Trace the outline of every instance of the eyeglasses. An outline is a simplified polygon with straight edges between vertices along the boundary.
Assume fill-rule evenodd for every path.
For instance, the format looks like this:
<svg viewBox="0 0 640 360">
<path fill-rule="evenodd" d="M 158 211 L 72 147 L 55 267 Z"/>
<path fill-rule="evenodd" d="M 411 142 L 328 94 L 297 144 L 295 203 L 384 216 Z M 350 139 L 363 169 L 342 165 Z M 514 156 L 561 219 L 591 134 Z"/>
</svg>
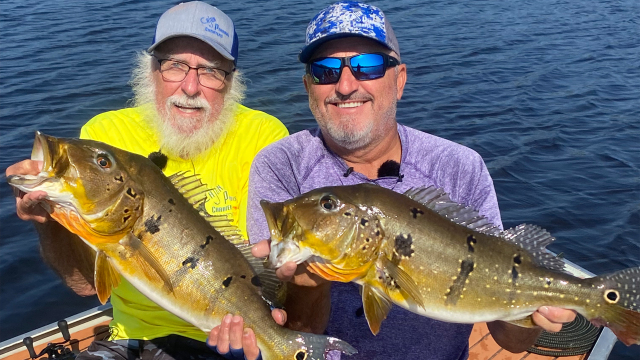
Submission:
<svg viewBox="0 0 640 360">
<path fill-rule="evenodd" d="M 327 57 L 314 59 L 307 64 L 306 68 L 307 74 L 311 75 L 315 84 L 333 84 L 338 82 L 342 73 L 343 67 L 348 66 L 355 78 L 360 81 L 374 80 L 384 76 L 388 67 L 394 67 L 401 64 L 399 60 L 386 54 L 380 53 L 367 53 L 365 54 L 360 54 L 348 57 Z"/>
<path fill-rule="evenodd" d="M 180 82 L 184 80 L 191 69 L 195 69 L 196 70 L 199 83 L 204 87 L 215 89 L 221 89 L 224 85 L 225 79 L 231 73 L 225 70 L 213 67 L 203 66 L 192 67 L 186 63 L 181 61 L 170 59 L 160 59 L 156 58 L 160 65 L 160 72 L 164 81 L 171 82 Z"/>
</svg>

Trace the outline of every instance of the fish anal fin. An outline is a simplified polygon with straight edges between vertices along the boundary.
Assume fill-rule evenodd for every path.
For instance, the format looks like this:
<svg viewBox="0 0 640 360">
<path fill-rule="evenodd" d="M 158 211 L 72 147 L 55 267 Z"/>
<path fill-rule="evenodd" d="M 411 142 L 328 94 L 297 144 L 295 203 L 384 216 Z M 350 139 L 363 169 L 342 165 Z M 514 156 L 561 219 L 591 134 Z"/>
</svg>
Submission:
<svg viewBox="0 0 640 360">
<path fill-rule="evenodd" d="M 112 288 L 116 288 L 120 282 L 120 274 L 114 269 L 105 253 L 102 251 L 98 250 L 97 253 L 95 265 L 94 282 L 98 298 L 102 304 L 105 304 L 110 297 Z"/>
<path fill-rule="evenodd" d="M 385 257 L 383 257 L 379 263 L 379 271 L 389 275 L 401 292 L 405 293 L 408 297 L 409 302 L 413 302 L 420 307 L 425 308 L 424 301 L 417 284 L 410 275 Z M 394 290 L 393 288 L 388 290 Z"/>
<path fill-rule="evenodd" d="M 369 284 L 365 283 L 362 289 L 362 297 L 364 312 L 366 318 L 371 331 L 375 336 L 379 332 L 382 321 L 385 319 L 393 304 L 390 298 Z"/>
<path fill-rule="evenodd" d="M 508 321 L 508 323 L 522 327 L 529 328 L 533 328 L 538 326 L 533 322 L 531 315 L 530 317 L 530 315 L 520 319 Z"/>
<path fill-rule="evenodd" d="M 164 284 L 166 289 L 170 293 L 172 293 L 174 289 L 169 276 L 168 275 L 154 255 L 149 250 L 142 241 L 129 232 L 124 239 L 120 241 L 120 245 L 124 246 L 130 252 L 132 259 L 137 262 L 139 266 L 148 278 L 152 278 L 154 273 L 158 276 Z"/>
</svg>

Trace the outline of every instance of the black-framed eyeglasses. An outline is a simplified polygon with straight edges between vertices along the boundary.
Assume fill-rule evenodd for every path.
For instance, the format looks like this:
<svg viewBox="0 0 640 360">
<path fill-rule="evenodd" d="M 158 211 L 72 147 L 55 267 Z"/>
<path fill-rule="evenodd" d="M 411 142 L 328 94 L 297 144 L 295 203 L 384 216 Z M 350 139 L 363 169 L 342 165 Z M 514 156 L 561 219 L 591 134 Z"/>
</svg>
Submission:
<svg viewBox="0 0 640 360">
<path fill-rule="evenodd" d="M 224 86 L 226 77 L 232 72 L 217 68 L 208 66 L 201 66 L 193 67 L 186 63 L 175 59 L 161 59 L 156 57 L 156 59 L 159 63 L 160 67 L 160 72 L 164 81 L 171 82 L 180 82 L 184 80 L 191 69 L 196 70 L 199 83 L 205 87 L 218 90 Z"/>
<path fill-rule="evenodd" d="M 343 67 L 348 66 L 355 78 L 360 81 L 372 80 L 384 77 L 387 68 L 397 66 L 401 64 L 399 60 L 393 57 L 383 53 L 366 53 L 347 57 L 327 57 L 314 59 L 309 62 L 306 67 L 306 72 L 312 77 L 314 84 L 333 84 L 338 82 L 342 73 Z"/>
</svg>

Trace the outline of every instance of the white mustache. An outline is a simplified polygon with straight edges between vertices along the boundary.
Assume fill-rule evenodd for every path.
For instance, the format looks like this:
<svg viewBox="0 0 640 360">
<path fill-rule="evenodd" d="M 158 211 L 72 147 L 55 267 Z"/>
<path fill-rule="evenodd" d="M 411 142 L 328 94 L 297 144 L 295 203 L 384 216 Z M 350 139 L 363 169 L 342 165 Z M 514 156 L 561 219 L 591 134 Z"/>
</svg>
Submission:
<svg viewBox="0 0 640 360">
<path fill-rule="evenodd" d="M 200 97 L 190 97 L 181 93 L 180 95 L 173 95 L 169 97 L 166 101 L 168 106 L 175 106 L 197 108 L 201 108 L 207 111 L 211 110 L 210 104 L 204 99 Z"/>
</svg>

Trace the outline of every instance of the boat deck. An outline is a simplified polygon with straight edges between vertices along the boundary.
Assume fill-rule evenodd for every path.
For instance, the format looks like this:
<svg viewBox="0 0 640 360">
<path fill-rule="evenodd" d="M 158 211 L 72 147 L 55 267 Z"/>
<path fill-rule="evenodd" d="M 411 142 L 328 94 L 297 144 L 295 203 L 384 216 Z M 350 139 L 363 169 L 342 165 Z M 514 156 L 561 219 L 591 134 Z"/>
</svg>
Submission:
<svg viewBox="0 0 640 360">
<path fill-rule="evenodd" d="M 553 360 L 560 358 L 553 356 L 546 356 L 525 352 L 514 354 L 503 349 L 493 340 L 485 323 L 479 323 L 474 326 L 469 342 L 470 349 L 469 360 L 518 360 L 522 359 L 533 360 Z M 68 322 L 72 339 L 69 346 L 76 353 L 87 348 L 94 338 L 101 340 L 109 336 L 108 326 L 111 314 L 110 307 L 99 312 L 86 317 L 80 321 Z M 37 355 L 46 347 L 47 343 L 63 341 L 56 324 L 52 324 L 49 329 L 37 334 L 30 335 L 34 338 L 34 348 Z M 0 359 L 13 360 L 24 360 L 30 358 L 27 350 L 19 339 L 14 339 L 13 344 L 7 344 L 0 348 Z M 588 360 L 588 354 L 573 356 L 561 357 L 565 360 Z"/>
</svg>

